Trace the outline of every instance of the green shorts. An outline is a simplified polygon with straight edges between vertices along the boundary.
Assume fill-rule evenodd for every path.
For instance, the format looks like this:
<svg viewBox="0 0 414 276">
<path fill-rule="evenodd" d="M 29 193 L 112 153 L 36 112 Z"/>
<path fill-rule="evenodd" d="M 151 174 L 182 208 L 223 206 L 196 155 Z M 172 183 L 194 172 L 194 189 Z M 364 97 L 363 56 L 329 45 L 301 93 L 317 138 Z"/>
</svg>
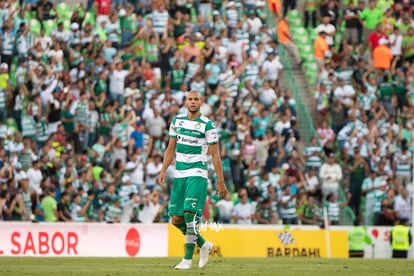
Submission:
<svg viewBox="0 0 414 276">
<path fill-rule="evenodd" d="M 207 195 L 207 179 L 202 177 L 174 178 L 173 184 L 170 201 L 169 210 L 169 216 L 184 216 L 184 212 L 188 211 L 189 212 L 196 213 L 200 217 L 202 215 Z"/>
</svg>

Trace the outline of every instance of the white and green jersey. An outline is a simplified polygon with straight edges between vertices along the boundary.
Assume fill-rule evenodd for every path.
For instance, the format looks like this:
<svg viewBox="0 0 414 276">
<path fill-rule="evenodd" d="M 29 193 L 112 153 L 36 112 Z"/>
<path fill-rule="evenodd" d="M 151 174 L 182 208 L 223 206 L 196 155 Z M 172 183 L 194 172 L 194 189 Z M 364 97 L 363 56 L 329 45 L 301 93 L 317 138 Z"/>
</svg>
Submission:
<svg viewBox="0 0 414 276">
<path fill-rule="evenodd" d="M 30 32 L 25 35 L 18 35 L 16 39 L 16 41 L 17 51 L 19 55 L 23 55 L 25 56 L 27 55 L 29 50 L 33 45 L 34 40 L 32 35 Z"/>
<path fill-rule="evenodd" d="M 2 88 L 0 88 L 0 108 L 4 109 L 5 108 L 6 108 L 7 95 L 6 91 Z"/>
<path fill-rule="evenodd" d="M 123 148 L 124 147 L 128 146 L 128 138 L 129 140 L 128 133 L 128 124 L 126 123 L 119 123 L 115 124 L 112 130 L 113 136 L 119 139 L 121 139 L 122 143 Z"/>
<path fill-rule="evenodd" d="M 2 9 L 0 9 L 0 26 L 3 26 L 5 21 L 7 21 L 9 18 L 9 10 L 6 8 Z"/>
<path fill-rule="evenodd" d="M 3 124 L 1 124 L 0 127 L 0 139 L 6 139 L 6 137 L 8 134 L 8 130 L 7 125 Z M 6 144 L 4 147 L 6 148 Z M 4 141 L 7 142 L 7 141 L 8 140 Z"/>
<path fill-rule="evenodd" d="M 308 168 L 312 167 L 316 168 L 320 168 L 321 164 L 321 157 L 316 155 L 313 155 L 311 154 L 318 153 L 323 153 L 323 149 L 321 147 L 317 146 L 310 146 L 305 148 L 305 155 L 311 155 L 311 156 L 306 159 L 306 165 Z"/>
<path fill-rule="evenodd" d="M 121 28 L 119 22 L 120 21 L 117 21 L 113 23 L 109 21 L 105 27 L 105 32 L 107 35 L 107 39 L 113 42 L 119 42 L 119 36 L 121 33 Z M 113 33 L 114 31 L 118 33 Z"/>
<path fill-rule="evenodd" d="M 336 70 L 336 77 L 339 78 L 343 79 L 345 82 L 345 84 L 350 85 L 352 84 L 352 81 L 353 69 L 350 67 L 344 69 L 340 68 Z"/>
<path fill-rule="evenodd" d="M 74 222 L 84 222 L 85 220 L 84 216 L 80 214 L 80 212 L 82 209 L 82 208 L 79 204 L 73 203 L 72 203 L 69 208 L 71 213 L 71 217 Z"/>
<path fill-rule="evenodd" d="M 339 131 L 337 139 L 340 140 L 348 140 L 348 139 L 355 127 L 355 123 L 353 122 L 349 122 Z"/>
<path fill-rule="evenodd" d="M 184 82 L 187 83 L 191 81 L 194 76 L 195 76 L 200 67 L 200 65 L 196 63 L 191 63 L 191 62 L 187 64 L 185 77 Z"/>
<path fill-rule="evenodd" d="M 371 109 L 371 105 L 373 101 L 376 101 L 376 96 L 372 94 L 364 94 L 360 93 L 358 97 L 358 101 L 363 109 L 366 111 L 370 110 Z"/>
<path fill-rule="evenodd" d="M 387 196 L 386 192 L 380 190 L 376 190 L 374 196 L 375 203 L 374 204 L 373 210 L 374 214 L 377 213 L 381 212 L 381 206 L 383 199 L 387 198 Z"/>
<path fill-rule="evenodd" d="M 5 55 L 11 55 L 13 54 L 14 44 L 14 36 L 10 33 L 12 32 L 6 32 L 2 34 L 2 54 Z"/>
<path fill-rule="evenodd" d="M 166 11 L 162 12 L 162 13 L 157 10 L 156 10 L 152 12 L 151 18 L 153 22 L 153 30 L 157 33 L 163 33 L 167 24 L 169 17 L 169 13 Z"/>
<path fill-rule="evenodd" d="M 289 102 L 289 106 L 292 106 L 295 110 L 296 108 L 296 100 L 294 98 L 290 97 L 288 104 Z M 282 106 L 284 102 L 284 98 L 283 97 L 279 97 L 277 104 L 278 107 Z"/>
<path fill-rule="evenodd" d="M 86 125 L 88 124 L 89 110 L 89 105 L 88 101 L 78 101 L 77 106 L 75 112 L 75 117 L 77 122 L 80 122 Z"/>
<path fill-rule="evenodd" d="M 105 216 L 104 218 L 106 222 L 115 222 L 117 217 L 119 219 L 120 219 L 122 214 L 122 209 L 119 207 L 115 206 L 112 204 L 108 204 L 104 209 L 105 213 L 104 211 Z"/>
<path fill-rule="evenodd" d="M 118 194 L 121 199 L 121 206 L 125 206 L 129 201 L 130 199 L 129 197 L 131 193 L 139 194 L 138 193 L 138 191 L 137 186 L 130 184 L 132 185 L 122 185 L 120 186 Z"/>
<path fill-rule="evenodd" d="M 366 177 L 363 182 L 362 185 L 362 190 L 373 189 L 371 188 L 378 187 L 379 187 L 385 184 L 382 178 L 381 177 L 377 177 L 373 180 L 372 178 L 368 177 Z M 372 190 L 366 194 L 366 200 L 373 200 L 375 197 L 376 191 L 379 191 L 377 190 Z"/>
<path fill-rule="evenodd" d="M 249 33 L 239 29 L 236 32 L 236 36 L 238 41 L 240 41 L 246 45 L 249 45 Z"/>
<path fill-rule="evenodd" d="M 192 91 L 196 91 L 200 93 L 201 95 L 205 95 L 206 85 L 205 81 L 195 82 L 196 81 L 192 82 L 190 86 L 191 90 Z"/>
<path fill-rule="evenodd" d="M 20 195 L 23 201 L 25 208 L 26 214 L 30 214 L 31 212 L 32 205 L 30 192 L 28 191 L 26 192 L 22 192 Z"/>
<path fill-rule="evenodd" d="M 37 142 L 42 143 L 46 142 L 49 136 L 48 133 L 48 126 L 46 121 L 44 117 L 42 117 L 36 124 L 36 138 Z"/>
<path fill-rule="evenodd" d="M 34 119 L 33 116 L 29 115 L 23 115 L 22 118 L 21 122 L 22 126 L 22 136 L 35 137 L 36 135 L 36 124 Z"/>
<path fill-rule="evenodd" d="M 296 205 L 296 199 L 294 199 L 290 200 L 291 196 L 290 195 L 286 195 L 282 197 L 281 200 L 283 203 L 287 203 L 287 206 L 285 207 L 280 207 L 280 214 L 282 219 L 290 219 L 297 218 Z"/>
<path fill-rule="evenodd" d="M 169 131 L 169 136 L 176 139 L 176 167 L 175 178 L 182 178 L 198 176 L 206 178 L 208 177 L 207 156 L 208 146 L 214 144 L 218 143 L 218 133 L 214 123 L 205 116 L 201 115 L 196 119 L 192 120 L 188 118 L 187 114 L 180 114 L 173 118 Z"/>
<path fill-rule="evenodd" d="M 327 215 L 329 220 L 332 221 L 339 221 L 340 211 L 340 203 L 338 202 L 329 202 L 325 201 L 324 204 L 324 206 L 327 210 Z"/>
<path fill-rule="evenodd" d="M 256 83 L 259 76 L 259 68 L 256 63 L 251 63 L 247 65 L 246 66 L 243 77 L 244 81 L 249 81 L 252 86 L 254 86 Z"/>
<path fill-rule="evenodd" d="M 235 28 L 237 25 L 237 24 L 239 17 L 237 10 L 227 10 L 226 12 L 226 16 L 228 20 L 228 26 L 231 27 Z"/>
<path fill-rule="evenodd" d="M 411 152 L 407 151 L 406 152 L 406 153 L 401 152 L 397 152 L 394 157 L 394 160 L 396 164 L 396 175 L 399 176 L 410 176 L 411 174 L 412 154 Z"/>
</svg>

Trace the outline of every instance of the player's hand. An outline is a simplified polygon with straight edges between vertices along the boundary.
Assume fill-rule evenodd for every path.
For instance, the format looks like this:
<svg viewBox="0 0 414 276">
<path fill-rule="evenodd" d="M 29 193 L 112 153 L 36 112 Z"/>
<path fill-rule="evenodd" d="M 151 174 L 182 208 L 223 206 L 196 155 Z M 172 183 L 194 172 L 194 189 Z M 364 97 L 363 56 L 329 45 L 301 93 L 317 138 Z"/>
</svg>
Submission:
<svg viewBox="0 0 414 276">
<path fill-rule="evenodd" d="M 164 183 L 166 182 L 165 175 L 166 174 L 165 171 L 161 171 L 158 178 L 158 184 L 163 188 L 165 188 L 166 184 Z"/>
<path fill-rule="evenodd" d="M 219 195 L 220 198 L 225 198 L 225 196 L 226 196 L 228 192 L 226 187 L 224 183 L 224 181 L 219 181 L 217 185 L 216 194 Z"/>
</svg>

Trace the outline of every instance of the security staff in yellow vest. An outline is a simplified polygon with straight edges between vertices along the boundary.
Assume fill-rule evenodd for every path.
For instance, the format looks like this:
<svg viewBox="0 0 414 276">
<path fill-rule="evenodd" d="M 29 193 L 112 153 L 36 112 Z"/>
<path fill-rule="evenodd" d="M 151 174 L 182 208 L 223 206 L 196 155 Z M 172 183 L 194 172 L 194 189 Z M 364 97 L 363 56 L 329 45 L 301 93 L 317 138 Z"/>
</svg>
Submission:
<svg viewBox="0 0 414 276">
<path fill-rule="evenodd" d="M 358 218 L 354 220 L 354 227 L 350 230 L 348 234 L 349 256 L 351 258 L 363 258 L 364 256 L 364 245 L 366 233 L 366 230 L 361 226 L 360 225 L 359 220 Z"/>
<path fill-rule="evenodd" d="M 411 233 L 409 228 L 407 225 L 408 221 L 409 220 L 405 218 L 401 218 L 399 224 L 393 227 L 391 232 L 390 241 L 392 249 L 392 258 L 407 258 L 408 254 L 408 251 L 412 241 Z"/>
</svg>

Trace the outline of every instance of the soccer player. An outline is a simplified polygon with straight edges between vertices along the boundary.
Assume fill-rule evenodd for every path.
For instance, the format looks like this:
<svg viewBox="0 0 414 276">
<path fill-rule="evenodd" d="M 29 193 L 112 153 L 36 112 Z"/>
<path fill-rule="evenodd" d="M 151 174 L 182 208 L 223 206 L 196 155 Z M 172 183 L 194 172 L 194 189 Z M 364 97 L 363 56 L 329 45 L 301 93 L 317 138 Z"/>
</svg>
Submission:
<svg viewBox="0 0 414 276">
<path fill-rule="evenodd" d="M 188 110 L 188 114 L 181 114 L 174 117 L 171 123 L 169 131 L 170 141 L 164 155 L 164 159 L 161 171 L 159 177 L 159 185 L 165 186 L 166 171 L 175 156 L 176 160 L 176 171 L 171 194 L 169 210 L 169 215 L 172 216 L 172 224 L 180 230 L 186 236 L 184 259 L 174 268 L 179 269 L 190 269 L 192 264 L 192 259 L 196 244 L 200 247 L 200 254 L 199 267 L 204 268 L 208 261 L 208 256 L 213 246 L 211 242 L 204 240 L 197 229 L 197 222 L 199 217 L 201 217 L 207 195 L 207 183 L 208 177 L 207 158 L 207 154 L 211 155 L 218 181 L 216 189 L 218 195 L 222 198 L 226 197 L 227 191 L 224 181 L 222 166 L 219 150 L 218 134 L 213 122 L 199 112 L 202 104 L 202 98 L 199 92 L 193 91 L 188 94 L 185 104 Z"/>
</svg>

